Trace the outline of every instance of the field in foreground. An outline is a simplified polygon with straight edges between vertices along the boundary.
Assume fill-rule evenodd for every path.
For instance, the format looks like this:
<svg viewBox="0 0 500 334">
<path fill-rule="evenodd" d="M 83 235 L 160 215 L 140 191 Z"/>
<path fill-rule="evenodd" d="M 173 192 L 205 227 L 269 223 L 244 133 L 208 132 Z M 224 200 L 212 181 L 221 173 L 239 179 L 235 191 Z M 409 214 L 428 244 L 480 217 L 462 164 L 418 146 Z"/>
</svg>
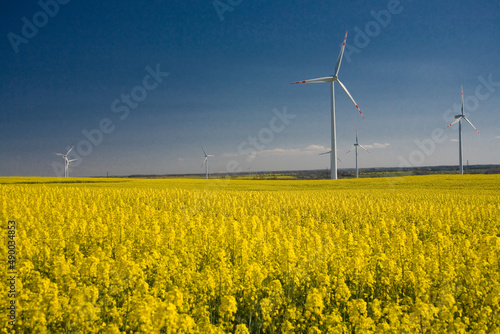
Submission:
<svg viewBox="0 0 500 334">
<path fill-rule="evenodd" d="M 148 333 L 258 333 L 477 332 L 500 332 L 500 176 L 448 176 L 394 178 L 327 181 L 159 180 L 22 178 L 0 178 L 0 213 L 5 241 L 2 248 L 4 267 L 8 266 L 8 246 L 15 244 L 15 296 L 2 300 L 3 311 L 15 300 L 15 326 L 10 325 L 8 314 L 1 318 L 2 332 L 31 333 L 143 332 Z M 4 296 L 12 287 L 7 279 L 1 279 Z M 8 221 L 15 221 L 15 237 L 10 234 Z"/>
</svg>

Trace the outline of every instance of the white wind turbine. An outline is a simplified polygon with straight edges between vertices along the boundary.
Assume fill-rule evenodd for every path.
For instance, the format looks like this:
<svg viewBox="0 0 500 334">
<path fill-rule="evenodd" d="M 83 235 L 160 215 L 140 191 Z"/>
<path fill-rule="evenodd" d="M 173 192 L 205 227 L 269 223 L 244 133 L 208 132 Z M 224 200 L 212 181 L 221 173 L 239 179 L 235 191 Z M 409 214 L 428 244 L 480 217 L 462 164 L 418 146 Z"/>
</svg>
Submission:
<svg viewBox="0 0 500 334">
<path fill-rule="evenodd" d="M 364 117 L 360 109 L 355 101 L 347 89 L 338 78 L 338 74 L 342 59 L 346 43 L 347 35 L 347 31 L 345 36 L 338 59 L 335 66 L 335 74 L 331 76 L 307 80 L 299 81 L 290 84 L 316 83 L 325 82 L 329 82 L 331 86 L 331 144 L 332 150 L 331 159 L 331 179 L 337 179 L 337 159 L 336 136 L 335 113 L 335 101 L 334 86 L 334 82 L 337 82 L 354 104 L 363 118 L 364 120 Z"/>
<path fill-rule="evenodd" d="M 363 149 L 367 152 L 370 153 L 367 149 L 358 143 L 358 134 L 356 129 L 356 141 L 353 146 L 353 147 L 355 150 L 356 171 L 356 178 L 360 177 L 359 176 L 358 167 L 358 147 L 362 148 Z M 353 149 L 351 148 L 345 153 L 348 154 Z"/>
<path fill-rule="evenodd" d="M 461 86 L 462 104 L 461 110 L 461 114 L 455 116 L 455 121 L 454 121 L 445 128 L 446 129 L 452 126 L 457 123 L 459 124 L 459 164 L 460 174 L 463 174 L 462 151 L 462 122 L 460 121 L 464 120 L 470 124 L 479 135 L 479 132 L 472 123 L 468 120 L 464 114 L 464 101 L 463 90 L 463 86 Z"/>
<path fill-rule="evenodd" d="M 206 153 L 203 147 L 203 146 L 201 147 L 204 154 L 205 158 L 201 166 L 205 165 L 206 177 L 207 180 L 208 178 L 208 159 L 211 157 L 215 157 L 215 155 L 210 155 Z"/>
<path fill-rule="evenodd" d="M 66 154 L 58 153 L 53 153 L 56 155 L 61 156 L 64 160 L 64 177 L 68 177 L 69 175 L 69 171 L 70 163 L 77 160 L 78 159 L 68 159 L 68 157 L 69 153 L 73 150 L 74 146 L 72 146 L 68 151 Z"/>
</svg>

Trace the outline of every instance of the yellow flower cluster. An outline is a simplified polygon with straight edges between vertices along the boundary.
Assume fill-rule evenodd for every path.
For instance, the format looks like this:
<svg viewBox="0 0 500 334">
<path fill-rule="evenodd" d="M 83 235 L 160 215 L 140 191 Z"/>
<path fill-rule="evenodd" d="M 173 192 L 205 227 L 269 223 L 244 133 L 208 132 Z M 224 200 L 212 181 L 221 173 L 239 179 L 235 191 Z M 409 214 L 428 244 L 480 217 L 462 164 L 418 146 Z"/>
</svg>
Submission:
<svg viewBox="0 0 500 334">
<path fill-rule="evenodd" d="M 242 333 L 271 333 L 470 332 L 500 332 L 500 176 L 424 176 L 387 179 L 366 179 L 330 181 L 182 180 L 156 180 L 86 179 L 0 178 L 0 218 L 6 227 L 9 220 L 15 220 L 17 228 L 16 289 L 17 314 L 14 326 L 2 317 L 2 333 Z M 7 281 L 2 279 L 3 292 L 8 290 Z M 1 256 L 8 258 L 4 245 Z M 2 309 L 6 309 L 7 301 L 2 301 Z"/>
</svg>

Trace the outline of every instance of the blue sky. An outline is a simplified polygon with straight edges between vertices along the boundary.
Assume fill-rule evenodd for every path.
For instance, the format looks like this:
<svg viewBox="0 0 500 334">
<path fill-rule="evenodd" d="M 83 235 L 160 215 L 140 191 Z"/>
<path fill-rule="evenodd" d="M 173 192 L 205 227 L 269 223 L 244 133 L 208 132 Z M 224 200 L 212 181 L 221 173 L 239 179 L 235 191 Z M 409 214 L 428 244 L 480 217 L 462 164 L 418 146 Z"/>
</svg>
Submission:
<svg viewBox="0 0 500 334">
<path fill-rule="evenodd" d="M 360 153 L 360 167 L 428 166 L 458 164 L 458 127 L 441 131 L 452 119 L 460 103 L 460 87 L 463 83 L 469 120 L 480 130 L 480 136 L 464 123 L 464 160 L 474 164 L 500 163 L 500 0 L 419 2 L 414 0 L 352 1 L 286 1 L 258 2 L 246 0 L 194 1 L 108 1 L 42 0 L 38 1 L 5 1 L 1 3 L 0 84 L 0 176 L 55 176 L 63 160 L 53 152 L 66 152 L 69 147 L 76 146 L 70 157 L 79 159 L 70 170 L 71 176 L 192 173 L 203 173 L 201 144 L 211 154 L 217 155 L 209 164 L 211 172 L 316 169 L 329 168 L 329 156 L 317 154 L 330 149 L 330 101 L 328 84 L 289 85 L 294 81 L 332 75 L 344 34 L 348 30 L 347 47 L 339 76 L 363 111 L 366 119 L 362 119 L 346 95 L 336 85 L 337 141 L 341 168 L 353 168 L 355 156 L 346 154 L 355 139 L 354 130 L 358 129 L 360 143 L 370 148 L 371 154 Z"/>
</svg>

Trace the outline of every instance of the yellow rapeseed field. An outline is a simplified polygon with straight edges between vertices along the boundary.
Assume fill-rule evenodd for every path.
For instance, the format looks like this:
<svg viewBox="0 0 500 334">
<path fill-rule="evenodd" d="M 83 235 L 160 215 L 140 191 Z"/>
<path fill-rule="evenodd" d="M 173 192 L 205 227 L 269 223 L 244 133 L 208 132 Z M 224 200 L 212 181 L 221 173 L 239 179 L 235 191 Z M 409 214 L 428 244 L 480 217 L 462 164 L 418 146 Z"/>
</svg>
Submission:
<svg viewBox="0 0 500 334">
<path fill-rule="evenodd" d="M 500 333 L 500 176 L 441 175 L 412 177 L 326 181 L 214 180 L 177 179 L 149 180 L 67 178 L 0 178 L 0 214 L 4 239 L 1 256 L 5 267 L 2 283 L 2 333 L 403 333 L 432 333 L 449 332 Z"/>
</svg>

